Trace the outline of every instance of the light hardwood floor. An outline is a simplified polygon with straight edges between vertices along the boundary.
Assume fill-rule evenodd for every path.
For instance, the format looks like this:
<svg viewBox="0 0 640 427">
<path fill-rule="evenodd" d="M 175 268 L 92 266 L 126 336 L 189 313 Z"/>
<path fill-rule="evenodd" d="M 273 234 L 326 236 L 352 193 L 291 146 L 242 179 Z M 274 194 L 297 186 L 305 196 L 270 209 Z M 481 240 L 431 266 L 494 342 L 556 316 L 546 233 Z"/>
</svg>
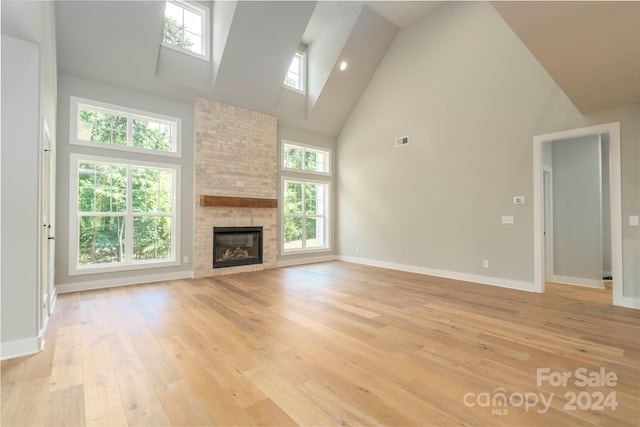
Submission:
<svg viewBox="0 0 640 427">
<path fill-rule="evenodd" d="M 640 312 L 611 306 L 611 291 L 549 285 L 546 294 L 533 294 L 339 262 L 332 262 L 214 278 L 168 282 L 60 295 L 47 332 L 45 350 L 37 355 L 2 362 L 2 425 L 185 425 L 320 425 L 480 425 L 637 426 L 640 422 Z M 580 384 L 583 374 L 595 382 L 603 370 L 610 383 L 586 386 Z M 571 373 L 566 384 L 549 384 L 563 373 Z M 537 368 L 548 373 L 538 385 Z M 585 409 L 602 403 L 602 409 Z"/>
</svg>

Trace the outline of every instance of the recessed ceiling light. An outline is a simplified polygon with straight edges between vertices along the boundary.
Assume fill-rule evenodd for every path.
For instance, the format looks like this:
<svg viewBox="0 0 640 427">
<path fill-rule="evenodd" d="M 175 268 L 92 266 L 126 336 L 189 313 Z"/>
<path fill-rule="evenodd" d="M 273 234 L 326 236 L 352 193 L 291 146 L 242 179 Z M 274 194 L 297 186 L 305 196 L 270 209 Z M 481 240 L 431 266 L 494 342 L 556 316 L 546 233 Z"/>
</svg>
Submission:
<svg viewBox="0 0 640 427">
<path fill-rule="evenodd" d="M 342 61 L 340 64 L 339 68 L 342 72 L 343 71 L 347 68 L 348 65 L 346 61 Z"/>
</svg>

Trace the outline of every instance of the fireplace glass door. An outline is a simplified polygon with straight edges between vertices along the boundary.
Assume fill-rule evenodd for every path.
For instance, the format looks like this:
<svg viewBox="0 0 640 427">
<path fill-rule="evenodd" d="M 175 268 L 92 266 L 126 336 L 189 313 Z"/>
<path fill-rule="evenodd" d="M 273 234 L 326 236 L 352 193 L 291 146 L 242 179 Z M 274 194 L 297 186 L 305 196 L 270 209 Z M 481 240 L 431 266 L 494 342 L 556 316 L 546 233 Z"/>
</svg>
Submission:
<svg viewBox="0 0 640 427">
<path fill-rule="evenodd" d="M 262 227 L 214 227 L 213 234 L 213 268 L 218 268 L 262 263 L 262 235 L 263 231 Z"/>
</svg>

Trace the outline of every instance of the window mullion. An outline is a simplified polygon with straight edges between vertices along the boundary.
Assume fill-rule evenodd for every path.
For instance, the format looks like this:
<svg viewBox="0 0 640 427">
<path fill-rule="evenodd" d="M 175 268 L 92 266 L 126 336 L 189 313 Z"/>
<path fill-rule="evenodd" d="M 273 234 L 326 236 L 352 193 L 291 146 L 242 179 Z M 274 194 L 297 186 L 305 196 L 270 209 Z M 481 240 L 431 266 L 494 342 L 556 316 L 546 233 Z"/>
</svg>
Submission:
<svg viewBox="0 0 640 427">
<path fill-rule="evenodd" d="M 127 165 L 127 190 L 126 197 L 125 230 L 125 263 L 129 264 L 132 262 L 133 244 L 133 223 L 132 190 L 132 167 Z"/>
<path fill-rule="evenodd" d="M 131 115 L 127 115 L 127 146 L 129 147 L 133 147 L 133 116 Z"/>
<path fill-rule="evenodd" d="M 301 208 L 302 218 L 302 234 L 301 238 L 302 244 L 302 249 L 306 249 L 306 221 L 307 217 L 306 212 L 306 188 L 307 184 L 303 182 L 302 187 L 302 204 Z M 303 165 L 304 163 L 304 155 L 303 157 Z"/>
<path fill-rule="evenodd" d="M 185 35 L 185 9 L 182 4 L 179 6 L 183 9 L 181 9 L 182 19 L 180 24 L 181 24 L 182 32 L 182 36 L 184 39 Z"/>
<path fill-rule="evenodd" d="M 303 148 L 302 151 L 302 159 L 301 168 L 303 171 L 307 171 L 306 164 L 306 152 L 307 152 L 305 148 Z"/>
</svg>

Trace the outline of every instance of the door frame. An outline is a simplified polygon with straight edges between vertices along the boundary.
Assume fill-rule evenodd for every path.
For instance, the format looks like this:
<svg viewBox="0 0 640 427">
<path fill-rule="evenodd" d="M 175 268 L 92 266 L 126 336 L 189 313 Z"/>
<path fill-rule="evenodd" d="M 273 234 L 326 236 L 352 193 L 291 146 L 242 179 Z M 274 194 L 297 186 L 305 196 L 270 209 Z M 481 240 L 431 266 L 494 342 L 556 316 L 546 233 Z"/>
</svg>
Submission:
<svg viewBox="0 0 640 427">
<path fill-rule="evenodd" d="M 540 135 L 533 137 L 533 189 L 534 225 L 533 229 L 534 247 L 534 290 L 538 292 L 544 292 L 545 263 L 544 252 L 543 217 L 544 213 L 543 192 L 543 148 L 544 142 L 608 133 L 610 137 L 609 152 L 609 161 L 611 228 L 613 287 L 613 304 L 620 306 L 629 306 L 623 295 L 622 238 L 621 166 L 620 143 L 620 121 L 605 124 Z"/>
<path fill-rule="evenodd" d="M 553 172 L 551 168 L 543 167 L 543 206 L 544 204 L 543 219 L 544 246 L 545 256 L 544 254 L 545 269 L 543 281 L 547 282 L 552 281 L 554 273 L 554 266 L 553 261 L 554 257 L 553 246 L 554 248 L 553 223 Z"/>
<path fill-rule="evenodd" d="M 54 258 L 53 221 L 55 208 L 53 189 L 55 185 L 53 149 L 53 143 L 46 119 L 42 116 L 40 141 L 39 200 L 40 239 L 39 246 L 39 271 L 38 278 L 39 282 L 38 313 L 39 336 L 41 341 L 40 345 L 44 346 L 43 335 L 46 329 L 49 317 L 52 313 L 52 306 L 55 290 L 53 272 Z"/>
</svg>

